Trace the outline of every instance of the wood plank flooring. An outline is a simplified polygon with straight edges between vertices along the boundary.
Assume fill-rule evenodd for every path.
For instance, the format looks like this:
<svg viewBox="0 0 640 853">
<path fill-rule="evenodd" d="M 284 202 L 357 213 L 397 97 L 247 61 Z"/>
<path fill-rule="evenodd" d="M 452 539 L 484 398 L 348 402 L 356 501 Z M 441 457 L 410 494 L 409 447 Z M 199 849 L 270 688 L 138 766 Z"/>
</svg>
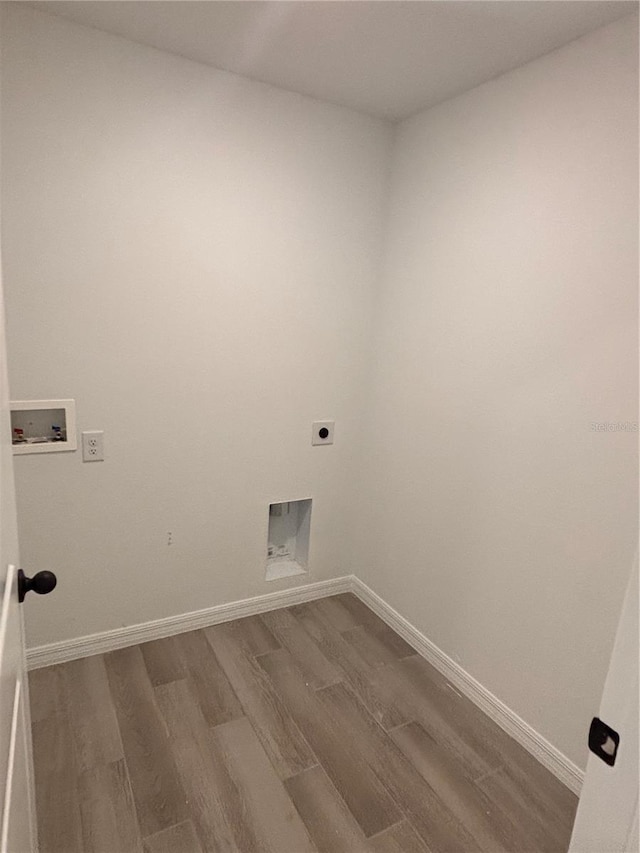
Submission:
<svg viewBox="0 0 640 853">
<path fill-rule="evenodd" d="M 345 594 L 30 673 L 40 853 L 376 853 L 564 853 L 567 849 L 578 799 L 451 685 L 354 596 Z"/>
</svg>

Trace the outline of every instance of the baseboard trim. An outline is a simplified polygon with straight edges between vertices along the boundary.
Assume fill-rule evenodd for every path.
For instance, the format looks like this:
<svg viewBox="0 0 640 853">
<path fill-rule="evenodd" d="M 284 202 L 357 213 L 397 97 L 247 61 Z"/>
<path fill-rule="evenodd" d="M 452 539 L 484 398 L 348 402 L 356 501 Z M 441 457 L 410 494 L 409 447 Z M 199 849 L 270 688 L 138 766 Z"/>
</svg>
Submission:
<svg viewBox="0 0 640 853">
<path fill-rule="evenodd" d="M 582 787 L 584 772 L 531 726 L 468 673 L 465 669 L 452 659 L 357 577 L 352 576 L 352 592 L 401 636 L 422 656 L 507 733 L 530 753 L 572 791 L 579 796 Z"/>
<path fill-rule="evenodd" d="M 169 617 L 28 649 L 26 653 L 27 669 L 31 670 L 111 651 L 236 619 L 302 603 L 352 590 L 353 586 L 352 575 L 308 584 Z"/>
<path fill-rule="evenodd" d="M 584 778 L 583 771 L 423 634 L 356 576 L 350 575 L 279 591 L 178 615 L 29 649 L 26 653 L 28 670 L 32 670 L 118 649 L 233 620 L 345 592 L 352 592 L 401 636 L 423 657 L 572 791 L 579 796 Z"/>
</svg>

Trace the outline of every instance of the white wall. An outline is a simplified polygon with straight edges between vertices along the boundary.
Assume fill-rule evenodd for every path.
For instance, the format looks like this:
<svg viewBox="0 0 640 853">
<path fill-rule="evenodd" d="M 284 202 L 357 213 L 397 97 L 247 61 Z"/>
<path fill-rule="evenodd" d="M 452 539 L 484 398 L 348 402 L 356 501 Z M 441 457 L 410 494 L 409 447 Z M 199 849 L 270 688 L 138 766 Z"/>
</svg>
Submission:
<svg viewBox="0 0 640 853">
<path fill-rule="evenodd" d="M 83 465 L 79 452 L 16 458 L 16 470 L 23 566 L 32 572 L 47 567 L 59 574 L 59 588 L 47 599 L 29 600 L 27 623 L 31 646 L 184 612 L 349 572 L 344 555 L 352 507 L 353 449 L 357 440 L 371 316 L 371 287 L 378 264 L 382 206 L 391 131 L 387 125 L 345 109 L 265 86 L 14 5 L 4 9 L 2 119 L 3 242 L 12 395 L 16 398 L 76 398 L 79 429 L 105 429 L 106 462 Z M 267 585 L 264 580 L 269 502 L 313 497 L 310 575 Z M 320 419 L 336 420 L 336 443 L 330 447 L 311 447 L 311 422 Z"/>
<path fill-rule="evenodd" d="M 637 127 L 637 19 L 628 18 L 403 123 L 398 131 L 393 160 L 389 251 L 378 309 L 369 459 L 361 493 L 369 498 L 354 565 L 355 572 L 467 670 L 578 764 L 585 766 L 587 725 L 597 709 L 637 535 L 637 432 L 592 432 L 591 422 L 637 421 L 638 146 Z"/>
</svg>

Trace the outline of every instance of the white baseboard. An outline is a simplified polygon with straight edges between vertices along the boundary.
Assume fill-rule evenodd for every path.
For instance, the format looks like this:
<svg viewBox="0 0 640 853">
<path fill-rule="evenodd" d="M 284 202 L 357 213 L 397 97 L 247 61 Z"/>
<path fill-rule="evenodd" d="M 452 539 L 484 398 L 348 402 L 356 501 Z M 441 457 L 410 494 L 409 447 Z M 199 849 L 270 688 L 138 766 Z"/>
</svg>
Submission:
<svg viewBox="0 0 640 853">
<path fill-rule="evenodd" d="M 529 752 L 575 794 L 580 795 L 584 774 L 582 770 L 472 676 L 396 611 L 357 577 L 352 576 L 352 592 L 404 639 L 421 655 L 508 734 Z"/>
<path fill-rule="evenodd" d="M 350 575 L 275 592 L 162 619 L 32 648 L 27 650 L 27 665 L 30 670 L 106 652 L 208 626 L 345 592 L 353 592 L 421 655 L 506 732 L 525 748 L 574 793 L 580 793 L 584 776 L 583 771 L 396 611 L 356 576 Z"/>
<path fill-rule="evenodd" d="M 352 575 L 308 584 L 165 618 L 27 649 L 26 655 L 28 671 L 40 668 L 111 651 L 236 619 L 302 603 L 352 590 L 353 586 Z"/>
</svg>

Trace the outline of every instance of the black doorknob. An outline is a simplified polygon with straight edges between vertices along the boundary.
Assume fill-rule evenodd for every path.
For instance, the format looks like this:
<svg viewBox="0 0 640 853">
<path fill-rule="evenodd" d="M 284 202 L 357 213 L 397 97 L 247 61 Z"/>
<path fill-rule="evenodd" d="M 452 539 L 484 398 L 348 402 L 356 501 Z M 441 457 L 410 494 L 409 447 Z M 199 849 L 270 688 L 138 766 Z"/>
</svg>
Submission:
<svg viewBox="0 0 640 853">
<path fill-rule="evenodd" d="M 22 603 L 27 592 L 33 591 L 40 595 L 49 593 L 57 586 L 57 579 L 55 574 L 49 571 L 40 571 L 31 578 L 26 577 L 22 570 L 18 570 L 18 592 L 19 602 Z"/>
</svg>

